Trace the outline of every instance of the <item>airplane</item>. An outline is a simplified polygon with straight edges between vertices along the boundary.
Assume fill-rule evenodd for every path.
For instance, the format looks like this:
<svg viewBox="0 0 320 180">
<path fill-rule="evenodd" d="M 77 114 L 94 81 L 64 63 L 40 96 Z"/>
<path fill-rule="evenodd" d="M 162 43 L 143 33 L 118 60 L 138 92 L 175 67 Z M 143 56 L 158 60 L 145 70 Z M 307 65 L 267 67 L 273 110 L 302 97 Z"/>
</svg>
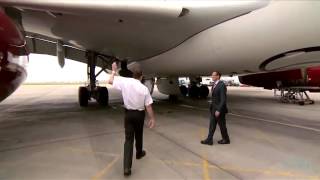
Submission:
<svg viewBox="0 0 320 180">
<path fill-rule="evenodd" d="M 276 91 L 279 90 L 280 92 L 280 101 L 284 103 L 296 103 L 300 105 L 309 104 L 314 104 L 314 100 L 311 100 L 306 91 L 313 92 L 320 92 L 320 66 L 316 66 L 314 67 L 302 68 L 279 71 L 258 73 L 239 76 L 239 81 L 243 84 L 249 85 L 251 86 L 262 87 L 266 89 L 273 89 L 275 90 L 275 96 L 277 96 Z M 277 56 L 280 57 L 285 57 L 283 56 Z"/>
<path fill-rule="evenodd" d="M 201 76 L 209 75 L 215 69 L 226 75 L 238 75 L 300 68 L 319 64 L 320 30 L 320 1 L 209 1 L 129 1 L 97 0 L 93 1 L 73 0 L 48 0 L 44 1 L 32 0 L 0 0 L 0 101 L 9 96 L 23 81 L 27 73 L 25 69 L 29 53 L 47 54 L 57 56 L 58 62 L 62 68 L 66 57 L 87 64 L 88 86 L 79 87 L 79 104 L 83 107 L 88 106 L 88 101 L 95 98 L 100 105 L 107 105 L 109 96 L 107 87 L 96 86 L 96 77 L 104 71 L 109 72 L 111 63 L 115 61 L 128 63 L 128 69 L 140 65 L 145 75 L 145 83 L 152 92 L 156 77 L 158 90 L 162 93 L 172 96 L 179 94 L 178 77 L 187 77 L 194 79 Z M 269 59 L 285 52 L 299 52 L 281 58 Z M 206 96 L 209 91 L 207 86 L 201 86 L 201 96 Z M 103 69 L 99 72 L 94 72 L 97 66 Z M 200 90 L 193 84 L 195 91 Z"/>
</svg>

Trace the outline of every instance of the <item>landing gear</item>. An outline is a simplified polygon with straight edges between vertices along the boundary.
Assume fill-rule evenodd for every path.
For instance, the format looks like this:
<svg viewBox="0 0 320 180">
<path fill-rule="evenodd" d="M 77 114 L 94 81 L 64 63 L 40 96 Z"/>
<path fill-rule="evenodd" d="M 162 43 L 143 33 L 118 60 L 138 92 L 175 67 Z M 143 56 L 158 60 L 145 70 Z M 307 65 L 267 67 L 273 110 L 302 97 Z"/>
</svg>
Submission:
<svg viewBox="0 0 320 180">
<path fill-rule="evenodd" d="M 191 98 L 200 98 L 204 99 L 208 97 L 209 93 L 209 89 L 207 85 L 203 84 L 201 86 L 201 82 L 202 80 L 200 77 L 198 78 L 193 79 L 190 83 L 189 89 L 185 88 L 185 86 L 180 86 L 180 90 L 182 94 L 182 95 L 186 96 L 187 93 Z M 190 79 L 192 79 L 191 77 Z"/>
<path fill-rule="evenodd" d="M 204 85 L 202 85 L 199 87 L 196 85 L 191 85 L 191 86 L 189 90 L 189 97 L 194 98 L 199 98 L 203 99 L 207 98 L 209 93 L 209 89 L 208 86 Z"/>
<path fill-rule="evenodd" d="M 87 107 L 88 105 L 88 101 L 92 98 L 96 99 L 97 102 L 102 106 L 107 106 L 108 104 L 109 98 L 108 89 L 105 87 L 97 86 L 96 83 L 96 77 L 99 76 L 102 71 L 106 71 L 107 66 L 111 64 L 110 57 L 99 55 L 93 52 L 87 52 L 88 64 L 87 70 L 88 80 L 89 84 L 87 86 L 83 87 L 79 87 L 78 95 L 79 105 L 82 107 Z M 97 58 L 99 58 L 106 64 L 108 65 L 103 67 L 101 71 L 96 74 L 95 75 L 95 70 L 97 62 Z"/>
<path fill-rule="evenodd" d="M 78 97 L 79 103 L 81 107 L 85 107 L 88 106 L 89 95 L 89 91 L 88 91 L 87 87 L 79 87 L 78 93 Z"/>
<path fill-rule="evenodd" d="M 142 82 L 148 89 L 151 95 L 152 95 L 154 89 L 155 79 L 153 78 L 144 78 L 142 81 Z"/>
<path fill-rule="evenodd" d="M 295 103 L 301 105 L 310 104 L 314 104 L 314 100 L 311 100 L 306 91 L 306 90 L 301 89 L 297 88 L 283 88 L 278 90 L 280 91 L 280 101 L 280 102 L 285 103 Z M 279 96 L 279 95 L 276 94 L 277 89 L 276 91 L 275 89 L 274 94 L 275 96 Z"/>
<path fill-rule="evenodd" d="M 194 98 L 198 98 L 199 96 L 200 89 L 197 85 L 193 83 L 193 84 L 190 85 L 189 91 L 188 95 L 189 93 L 189 97 Z"/>
<path fill-rule="evenodd" d="M 97 102 L 102 106 L 107 106 L 108 104 L 108 99 L 109 99 L 108 95 L 108 91 L 106 87 L 97 87 L 97 91 L 96 94 L 97 92 L 96 98 Z"/>
<path fill-rule="evenodd" d="M 204 98 L 203 99 L 207 98 L 209 93 L 209 89 L 207 85 L 201 85 L 199 89 L 199 94 L 200 98 Z"/>
<path fill-rule="evenodd" d="M 178 88 L 180 88 L 180 91 L 183 96 L 186 97 L 188 93 L 188 90 L 186 86 L 184 85 L 182 85 Z"/>
</svg>

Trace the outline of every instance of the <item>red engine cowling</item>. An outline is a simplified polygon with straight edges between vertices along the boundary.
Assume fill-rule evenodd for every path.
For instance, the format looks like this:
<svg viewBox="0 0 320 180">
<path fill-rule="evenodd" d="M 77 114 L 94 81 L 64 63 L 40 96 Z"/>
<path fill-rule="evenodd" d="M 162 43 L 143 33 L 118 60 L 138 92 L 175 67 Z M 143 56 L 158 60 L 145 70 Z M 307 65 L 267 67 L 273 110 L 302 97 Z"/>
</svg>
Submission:
<svg viewBox="0 0 320 180">
<path fill-rule="evenodd" d="M 304 69 L 305 68 L 299 69 L 289 70 L 273 72 L 260 73 L 256 74 L 252 74 L 241 76 L 239 76 L 239 81 L 243 84 L 259 87 L 263 87 L 266 89 L 273 89 L 283 87 L 300 87 L 311 92 L 320 92 L 320 67 L 311 67 Z"/>
<path fill-rule="evenodd" d="M 311 67 L 306 70 L 308 76 L 307 77 L 307 85 L 311 87 L 319 87 L 320 89 L 320 67 Z M 320 90 L 314 89 L 309 89 L 310 92 L 320 92 Z"/>
<path fill-rule="evenodd" d="M 16 90 L 19 86 L 25 79 L 27 75 L 26 68 L 28 61 L 28 53 L 26 49 L 26 42 L 23 35 L 17 27 L 5 13 L 0 10 L 0 102 L 3 100 Z"/>
</svg>

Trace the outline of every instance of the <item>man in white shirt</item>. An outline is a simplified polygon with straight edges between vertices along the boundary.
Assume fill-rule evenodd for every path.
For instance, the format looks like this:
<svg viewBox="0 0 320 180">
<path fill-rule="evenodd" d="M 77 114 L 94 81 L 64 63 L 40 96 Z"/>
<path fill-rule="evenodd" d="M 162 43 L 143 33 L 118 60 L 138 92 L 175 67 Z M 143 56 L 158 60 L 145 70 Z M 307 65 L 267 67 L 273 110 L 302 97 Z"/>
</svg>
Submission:
<svg viewBox="0 0 320 180">
<path fill-rule="evenodd" d="M 142 70 L 138 69 L 133 70 L 133 78 L 129 78 L 117 76 L 116 77 L 117 65 L 115 62 L 112 65 L 112 73 L 110 76 L 108 83 L 113 85 L 113 87 L 121 91 L 124 103 L 125 109 L 125 133 L 124 156 L 124 175 L 127 176 L 131 175 L 132 160 L 133 152 L 133 143 L 135 137 L 136 143 L 136 159 L 140 159 L 146 155 L 146 152 L 142 149 L 143 143 L 143 129 L 145 114 L 145 110 L 146 108 L 149 118 L 148 124 L 149 128 L 153 128 L 155 125 L 155 120 L 153 111 L 152 106 L 153 101 L 149 91 L 147 87 L 141 83 L 142 77 Z"/>
</svg>

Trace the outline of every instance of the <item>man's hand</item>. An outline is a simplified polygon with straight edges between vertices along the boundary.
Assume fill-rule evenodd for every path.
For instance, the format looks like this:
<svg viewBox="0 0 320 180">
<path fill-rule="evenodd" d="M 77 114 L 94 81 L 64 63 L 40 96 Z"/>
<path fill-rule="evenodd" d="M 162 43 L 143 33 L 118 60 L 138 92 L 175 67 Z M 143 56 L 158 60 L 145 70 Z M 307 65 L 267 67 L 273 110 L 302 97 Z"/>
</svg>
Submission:
<svg viewBox="0 0 320 180">
<path fill-rule="evenodd" d="M 116 74 L 117 69 L 117 65 L 116 62 L 113 62 L 112 65 L 112 73 L 110 75 L 108 80 L 106 81 L 110 84 L 113 84 L 114 77 Z"/>
<path fill-rule="evenodd" d="M 217 119 L 220 115 L 220 112 L 219 111 L 215 111 L 215 116 Z"/>
<path fill-rule="evenodd" d="M 155 119 L 149 119 L 148 123 L 147 124 L 149 128 L 153 128 L 155 125 Z"/>
<path fill-rule="evenodd" d="M 116 71 L 115 72 L 117 71 L 117 66 L 116 62 L 113 62 L 112 65 L 112 71 Z"/>
<path fill-rule="evenodd" d="M 149 118 L 150 118 L 147 124 L 147 125 L 149 128 L 153 128 L 155 125 L 155 120 L 153 111 L 151 103 L 150 105 L 147 105 L 146 108 Z"/>
</svg>

